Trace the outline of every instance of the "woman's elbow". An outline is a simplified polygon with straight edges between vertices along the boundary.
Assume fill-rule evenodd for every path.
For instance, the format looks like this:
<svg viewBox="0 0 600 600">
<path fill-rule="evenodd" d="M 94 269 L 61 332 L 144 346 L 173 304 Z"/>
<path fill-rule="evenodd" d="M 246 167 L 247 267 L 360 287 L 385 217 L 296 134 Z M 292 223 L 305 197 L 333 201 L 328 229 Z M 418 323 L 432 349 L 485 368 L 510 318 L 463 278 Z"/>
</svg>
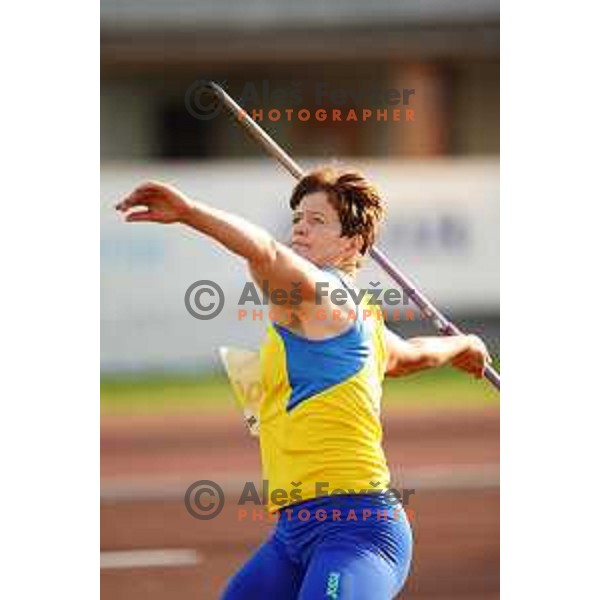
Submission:
<svg viewBox="0 0 600 600">
<path fill-rule="evenodd" d="M 273 267 L 276 264 L 279 253 L 278 242 L 272 238 L 271 239 L 261 240 L 261 242 L 253 247 L 251 253 L 246 257 L 250 267 L 256 271 L 267 271 Z"/>
</svg>

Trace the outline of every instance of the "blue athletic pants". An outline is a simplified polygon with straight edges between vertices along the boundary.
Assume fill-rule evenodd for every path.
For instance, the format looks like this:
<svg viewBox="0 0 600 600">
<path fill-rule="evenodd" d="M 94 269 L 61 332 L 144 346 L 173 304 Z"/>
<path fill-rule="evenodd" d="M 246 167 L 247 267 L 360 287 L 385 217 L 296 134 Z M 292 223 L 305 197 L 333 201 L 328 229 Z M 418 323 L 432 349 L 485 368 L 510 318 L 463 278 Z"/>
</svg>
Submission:
<svg viewBox="0 0 600 600">
<path fill-rule="evenodd" d="M 412 551 L 412 535 L 406 516 L 400 505 L 392 505 L 383 497 L 369 494 L 322 497 L 306 501 L 281 510 L 274 531 L 249 560 L 228 582 L 222 600 L 334 600 L 391 600 L 401 590 L 408 574 Z"/>
</svg>

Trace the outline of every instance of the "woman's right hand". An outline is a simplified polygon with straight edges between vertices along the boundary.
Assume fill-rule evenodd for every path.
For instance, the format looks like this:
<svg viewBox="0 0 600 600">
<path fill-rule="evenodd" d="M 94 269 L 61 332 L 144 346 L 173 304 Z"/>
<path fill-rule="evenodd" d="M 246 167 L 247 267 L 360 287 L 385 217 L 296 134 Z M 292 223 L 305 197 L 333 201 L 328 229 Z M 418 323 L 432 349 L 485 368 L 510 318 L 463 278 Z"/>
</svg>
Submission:
<svg viewBox="0 0 600 600">
<path fill-rule="evenodd" d="M 492 360 L 484 342 L 477 336 L 472 334 L 463 336 L 467 347 L 452 360 L 452 365 L 456 368 L 464 371 L 480 379 L 485 375 L 485 368 L 487 364 L 491 364 Z"/>
<path fill-rule="evenodd" d="M 184 223 L 193 203 L 183 194 L 171 186 L 157 182 L 148 182 L 137 187 L 132 193 L 114 207 L 119 211 L 125 214 L 127 222 L 151 222 L 167 224 L 174 223 Z M 141 206 L 146 210 L 130 210 Z"/>
</svg>

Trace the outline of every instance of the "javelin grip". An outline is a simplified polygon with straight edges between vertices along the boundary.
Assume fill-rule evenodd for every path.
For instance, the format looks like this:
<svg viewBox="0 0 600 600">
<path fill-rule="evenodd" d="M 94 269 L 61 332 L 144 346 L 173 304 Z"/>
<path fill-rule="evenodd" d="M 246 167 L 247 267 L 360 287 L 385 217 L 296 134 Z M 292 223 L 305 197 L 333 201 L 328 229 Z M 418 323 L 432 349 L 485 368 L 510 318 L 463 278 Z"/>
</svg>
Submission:
<svg viewBox="0 0 600 600">
<path fill-rule="evenodd" d="M 423 315 L 431 319 L 439 334 L 444 335 L 458 335 L 462 334 L 458 327 L 448 320 L 428 299 L 425 295 L 418 291 L 412 281 L 402 274 L 381 251 L 377 247 L 373 246 L 370 251 L 370 255 L 389 276 L 400 286 L 413 302 L 420 310 Z M 500 376 L 491 365 L 486 365 L 484 372 L 485 378 L 500 391 Z"/>
<path fill-rule="evenodd" d="M 210 81 L 207 86 L 219 99 L 229 112 L 254 140 L 271 156 L 281 164 L 297 179 L 301 179 L 305 173 L 300 166 L 266 133 L 219 85 Z M 374 246 L 370 250 L 370 254 L 373 259 L 404 291 L 425 316 L 431 319 L 438 332 L 442 335 L 458 335 L 462 332 L 442 314 L 414 285 L 411 280 L 404 276 L 378 248 Z M 486 365 L 484 373 L 485 378 L 500 391 L 500 376 L 490 365 Z"/>
</svg>

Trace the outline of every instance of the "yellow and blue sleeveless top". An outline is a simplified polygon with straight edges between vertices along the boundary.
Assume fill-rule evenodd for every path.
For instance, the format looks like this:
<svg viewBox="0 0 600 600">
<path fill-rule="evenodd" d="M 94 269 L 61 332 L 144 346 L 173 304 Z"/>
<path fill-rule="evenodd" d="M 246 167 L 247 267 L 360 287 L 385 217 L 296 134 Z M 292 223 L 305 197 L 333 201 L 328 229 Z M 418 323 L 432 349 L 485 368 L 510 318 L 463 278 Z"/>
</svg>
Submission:
<svg viewBox="0 0 600 600">
<path fill-rule="evenodd" d="M 380 420 L 381 384 L 385 373 L 386 357 L 383 320 L 380 312 L 365 299 L 357 308 L 357 318 L 345 332 L 332 338 L 313 340 L 302 337 L 275 323 L 269 323 L 266 338 L 260 350 L 261 380 L 264 393 L 260 408 L 260 441 L 263 478 L 269 481 L 269 510 L 274 512 L 285 506 L 334 492 L 356 493 L 388 489 L 390 478 L 385 456 L 381 446 L 382 432 Z M 349 287 L 340 275 L 324 272 L 324 276 L 337 286 Z M 285 490 L 274 500 L 273 490 Z M 363 319 L 364 310 L 372 314 Z"/>
</svg>

